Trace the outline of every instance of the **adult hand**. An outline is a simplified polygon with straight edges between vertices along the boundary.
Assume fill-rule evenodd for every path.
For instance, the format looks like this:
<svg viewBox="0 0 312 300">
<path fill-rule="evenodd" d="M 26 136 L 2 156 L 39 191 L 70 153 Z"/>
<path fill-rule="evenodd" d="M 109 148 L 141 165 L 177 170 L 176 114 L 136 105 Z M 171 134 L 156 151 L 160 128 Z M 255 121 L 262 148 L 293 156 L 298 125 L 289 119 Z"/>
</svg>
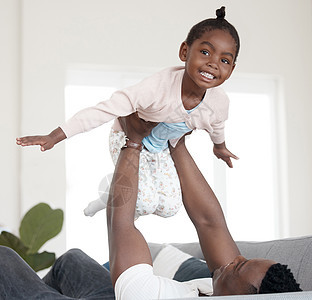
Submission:
<svg viewBox="0 0 312 300">
<path fill-rule="evenodd" d="M 149 135 L 153 127 L 154 127 L 159 123 L 157 122 L 152 122 L 146 121 L 138 117 L 137 111 L 128 116 L 124 117 L 119 117 L 118 119 L 123 130 L 128 138 L 132 141 L 137 143 L 141 143 L 144 137 Z"/>
<path fill-rule="evenodd" d="M 180 148 L 186 148 L 185 141 L 186 136 L 190 135 L 193 131 L 190 131 L 188 132 L 181 137 L 178 142 L 175 146 L 174 148 L 170 143 L 169 141 L 169 146 L 170 154 L 173 155 L 175 151 L 179 149 Z"/>
</svg>

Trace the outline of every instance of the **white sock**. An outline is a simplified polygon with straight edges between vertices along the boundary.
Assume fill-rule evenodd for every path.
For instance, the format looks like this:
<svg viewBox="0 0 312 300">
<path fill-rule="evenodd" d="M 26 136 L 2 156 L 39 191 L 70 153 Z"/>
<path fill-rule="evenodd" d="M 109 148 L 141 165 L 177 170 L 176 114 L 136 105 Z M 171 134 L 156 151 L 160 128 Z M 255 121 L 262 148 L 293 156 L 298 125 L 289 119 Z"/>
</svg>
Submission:
<svg viewBox="0 0 312 300">
<path fill-rule="evenodd" d="M 89 203 L 87 207 L 84 210 L 85 217 L 86 216 L 93 216 L 99 211 L 106 208 L 108 199 L 108 193 L 103 193 L 100 198 L 97 199 Z"/>
<path fill-rule="evenodd" d="M 99 186 L 98 192 L 100 197 L 98 199 L 91 202 L 88 205 L 84 210 L 84 214 L 87 216 L 94 216 L 94 214 L 103 209 L 106 208 L 108 200 L 110 185 L 112 180 L 113 174 L 109 174 L 103 178 L 100 183 Z"/>
</svg>

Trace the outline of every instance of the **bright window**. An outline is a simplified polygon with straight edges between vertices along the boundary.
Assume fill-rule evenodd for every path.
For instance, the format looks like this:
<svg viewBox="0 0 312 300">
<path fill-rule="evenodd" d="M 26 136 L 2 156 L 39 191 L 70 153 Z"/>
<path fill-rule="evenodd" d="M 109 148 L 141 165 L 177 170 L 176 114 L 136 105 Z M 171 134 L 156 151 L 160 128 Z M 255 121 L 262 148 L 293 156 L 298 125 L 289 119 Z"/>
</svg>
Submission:
<svg viewBox="0 0 312 300">
<path fill-rule="evenodd" d="M 224 209 L 230 230 L 235 240 L 264 240 L 276 238 L 279 233 L 278 197 L 279 193 L 277 178 L 278 173 L 275 161 L 276 153 L 276 134 L 275 109 L 272 103 L 272 96 L 276 92 L 274 83 L 263 89 L 263 81 L 258 79 L 253 81 L 254 87 L 250 83 L 247 89 L 241 84 L 244 79 L 238 80 L 232 84 L 225 87 L 229 93 L 231 102 L 229 119 L 226 124 L 226 142 L 229 150 L 240 157 L 240 161 L 234 161 L 234 169 L 227 168 L 223 162 L 216 159 L 212 153 L 212 144 L 207 133 L 200 131 L 195 131 L 187 141 L 188 147 L 197 164 L 217 195 Z M 108 138 L 111 122 L 84 134 L 78 135 L 68 140 L 66 144 L 67 199 L 66 215 L 67 237 L 67 248 L 78 247 L 101 263 L 108 260 L 108 253 L 105 211 L 100 211 L 93 217 L 84 217 L 83 210 L 87 204 L 99 196 L 98 191 L 101 180 L 106 176 L 112 174 L 114 168 L 108 149 Z M 66 107 L 66 120 L 80 109 L 93 105 L 109 97 L 113 91 L 123 86 L 127 86 L 146 76 L 148 73 L 94 72 L 69 72 L 68 83 L 65 91 Z M 197 241 L 196 232 L 184 209 L 179 212 L 175 217 L 165 219 L 153 215 L 141 217 L 136 222 L 137 227 L 141 230 L 147 241 L 163 243 L 170 242 L 192 242 Z"/>
<path fill-rule="evenodd" d="M 277 232 L 276 219 L 278 216 L 275 205 L 274 159 L 274 145 L 273 134 L 274 124 L 272 118 L 272 109 L 271 100 L 266 94 L 230 93 L 231 103 L 231 115 L 227 123 L 227 142 L 230 150 L 240 157 L 239 161 L 234 161 L 234 169 L 226 168 L 226 212 L 228 224 L 234 239 L 253 240 L 258 240 L 275 239 Z"/>
</svg>

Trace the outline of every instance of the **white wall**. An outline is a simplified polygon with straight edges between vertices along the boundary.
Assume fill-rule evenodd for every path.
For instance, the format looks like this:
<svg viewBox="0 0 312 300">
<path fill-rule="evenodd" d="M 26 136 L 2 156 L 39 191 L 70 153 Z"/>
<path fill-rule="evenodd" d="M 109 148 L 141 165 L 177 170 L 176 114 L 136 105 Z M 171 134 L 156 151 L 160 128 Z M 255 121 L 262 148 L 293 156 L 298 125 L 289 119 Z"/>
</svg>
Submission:
<svg viewBox="0 0 312 300">
<path fill-rule="evenodd" d="M 0 179 L 1 183 L 0 194 L 0 225 L 11 228 L 18 229 L 20 212 L 20 204 L 19 159 L 18 150 L 15 144 L 15 137 L 19 134 L 20 124 L 20 66 L 20 15 L 19 2 L 16 0 L 0 0 L 0 40 L 1 44 L 0 51 L 0 100 L 1 104 L 0 115 L 0 137 L 1 141 L 0 156 Z"/>
<path fill-rule="evenodd" d="M 177 55 L 179 46 L 193 24 L 205 18 L 214 16 L 214 10 L 224 4 L 227 8 L 227 19 L 235 25 L 240 34 L 242 46 L 236 73 L 274 74 L 282 78 L 286 115 L 288 171 L 287 175 L 290 216 L 285 215 L 289 226 L 288 231 L 290 236 L 312 234 L 312 219 L 309 214 L 312 210 L 312 158 L 310 154 L 312 145 L 312 118 L 308 115 L 312 110 L 311 100 L 312 62 L 310 55 L 312 44 L 312 1 L 268 0 L 207 1 L 165 0 L 154 1 L 138 0 L 129 1 L 83 0 L 0 0 L 1 15 L 0 22 L 1 27 L 0 36 L 2 43 L 10 48 L 0 47 L 1 78 L 5 85 L 0 91 L 3 107 L 1 111 L 2 165 L 0 175 L 2 180 L 0 222 L 16 229 L 21 215 L 36 203 L 44 201 L 55 207 L 65 208 L 65 192 L 64 143 L 56 146 L 52 152 L 40 153 L 39 148 L 17 149 L 14 144 L 15 135 L 47 133 L 64 121 L 64 87 L 66 69 L 75 64 L 113 66 L 128 70 L 136 67 L 157 68 L 179 64 Z M 61 253 L 65 248 L 65 229 L 58 238 L 50 242 L 49 249 Z M 19 173 L 21 177 L 19 186 Z"/>
</svg>

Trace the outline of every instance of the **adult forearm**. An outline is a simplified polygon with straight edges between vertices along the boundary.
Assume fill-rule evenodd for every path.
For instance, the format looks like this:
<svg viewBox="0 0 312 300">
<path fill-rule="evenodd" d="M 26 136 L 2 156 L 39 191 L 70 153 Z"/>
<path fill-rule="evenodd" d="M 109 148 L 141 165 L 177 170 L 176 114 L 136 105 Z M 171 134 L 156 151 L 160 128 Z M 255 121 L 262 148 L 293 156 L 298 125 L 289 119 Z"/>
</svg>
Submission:
<svg viewBox="0 0 312 300">
<path fill-rule="evenodd" d="M 128 222 L 133 225 L 134 216 L 134 212 L 135 204 L 137 199 L 138 185 L 138 171 L 140 151 L 129 148 L 125 148 L 127 149 L 121 150 L 116 166 L 110 189 L 109 198 L 107 205 L 108 221 L 109 227 L 112 227 L 113 223 L 123 223 Z M 123 218 L 115 217 L 121 214 L 124 214 Z M 113 219 L 113 213 L 115 216 Z"/>
<path fill-rule="evenodd" d="M 138 185 L 139 150 L 128 148 L 121 151 L 116 167 L 113 179 L 111 185 L 110 193 L 107 208 L 107 224 L 109 244 L 111 278 L 114 286 L 117 279 L 124 271 L 132 266 L 139 264 L 153 264 L 148 246 L 144 238 L 140 232 L 134 225 L 134 216 L 137 197 Z"/>
<path fill-rule="evenodd" d="M 239 253 L 239 251 L 231 236 L 226 224 L 222 209 L 215 195 L 207 182 L 203 176 L 183 143 L 171 151 L 180 180 L 184 205 L 190 217 L 196 228 L 203 253 L 210 270 L 213 270 L 232 261 Z"/>
<path fill-rule="evenodd" d="M 176 148 L 172 149 L 171 154 L 175 164 L 180 180 L 183 197 L 183 202 L 192 221 L 196 224 L 204 223 L 208 226 L 224 226 L 224 218 L 223 213 L 217 198 L 202 174 L 187 149 L 184 143 L 179 143 Z"/>
<path fill-rule="evenodd" d="M 120 119 L 120 123 L 126 134 L 132 143 L 127 143 L 127 148 L 121 150 L 115 169 L 110 191 L 107 207 L 107 221 L 109 245 L 111 277 L 114 284 L 121 273 L 133 266 L 139 264 L 152 264 L 152 260 L 148 246 L 144 238 L 140 232 L 134 225 L 134 219 L 138 190 L 138 183 L 140 148 L 139 146 L 143 137 L 149 134 L 154 124 L 140 120 L 135 113 L 125 118 Z"/>
</svg>

